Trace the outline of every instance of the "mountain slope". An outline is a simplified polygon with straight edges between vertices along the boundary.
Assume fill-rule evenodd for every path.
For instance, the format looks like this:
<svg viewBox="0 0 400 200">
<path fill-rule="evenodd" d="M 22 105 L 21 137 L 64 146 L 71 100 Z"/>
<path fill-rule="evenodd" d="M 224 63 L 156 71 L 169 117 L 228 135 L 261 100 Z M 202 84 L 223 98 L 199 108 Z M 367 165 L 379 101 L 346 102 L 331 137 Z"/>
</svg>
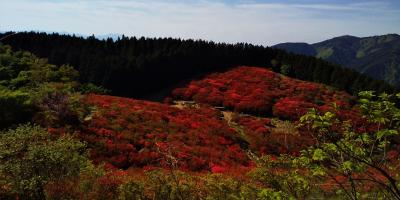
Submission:
<svg viewBox="0 0 400 200">
<path fill-rule="evenodd" d="M 332 62 L 339 64 L 346 67 L 354 69 L 362 73 L 377 79 L 384 80 L 389 83 L 400 87 L 400 36 L 396 34 L 389 34 L 387 35 L 359 38 L 352 36 L 344 36 L 338 37 L 314 44 L 296 43 L 284 43 L 273 46 L 276 48 L 283 49 L 295 53 L 314 56 Z"/>
</svg>

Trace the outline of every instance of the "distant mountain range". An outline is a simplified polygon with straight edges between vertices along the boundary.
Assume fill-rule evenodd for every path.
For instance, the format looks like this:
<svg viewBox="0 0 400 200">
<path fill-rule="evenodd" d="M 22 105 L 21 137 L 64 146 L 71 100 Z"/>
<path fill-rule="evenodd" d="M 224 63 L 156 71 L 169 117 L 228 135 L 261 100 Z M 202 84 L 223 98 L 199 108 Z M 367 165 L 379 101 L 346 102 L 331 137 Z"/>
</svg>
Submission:
<svg viewBox="0 0 400 200">
<path fill-rule="evenodd" d="M 286 50 L 293 53 L 313 56 L 342 65 L 342 66 L 354 69 L 360 72 L 377 79 L 384 80 L 389 83 L 398 87 L 400 86 L 400 35 L 396 34 L 387 34 L 387 35 L 367 37 L 362 38 L 348 35 L 338 37 L 317 43 L 313 44 L 301 43 L 283 43 L 275 45 L 272 47 Z"/>
</svg>

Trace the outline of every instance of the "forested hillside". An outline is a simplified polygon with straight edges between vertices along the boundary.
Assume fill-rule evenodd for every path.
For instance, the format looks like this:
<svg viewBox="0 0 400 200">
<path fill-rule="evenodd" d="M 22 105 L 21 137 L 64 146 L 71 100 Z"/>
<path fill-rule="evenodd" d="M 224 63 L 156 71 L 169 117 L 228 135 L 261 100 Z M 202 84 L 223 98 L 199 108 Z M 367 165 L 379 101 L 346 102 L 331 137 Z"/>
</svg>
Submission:
<svg viewBox="0 0 400 200">
<path fill-rule="evenodd" d="M 315 58 L 291 54 L 280 50 L 248 44 L 228 44 L 197 40 L 186 40 L 167 38 L 134 38 L 122 37 L 116 41 L 110 40 L 99 40 L 93 37 L 85 39 L 81 37 L 31 32 L 22 32 L 3 39 L 3 43 L 12 45 L 15 50 L 26 50 L 34 53 L 39 56 L 48 58 L 49 62 L 55 64 L 71 64 L 80 74 L 80 81 L 86 83 L 93 83 L 111 90 L 113 95 L 140 98 L 152 98 L 156 96 L 164 96 L 170 88 L 193 78 L 198 78 L 211 72 L 224 71 L 234 66 L 243 65 L 270 67 L 274 70 L 299 79 L 327 84 L 354 94 L 361 90 L 370 89 L 378 91 L 393 91 L 392 87 L 381 81 L 374 80 L 349 69 L 344 69 L 339 66 Z"/>
<path fill-rule="evenodd" d="M 276 48 L 284 49 L 290 52 L 306 55 L 314 56 L 358 71 L 376 79 L 383 80 L 393 85 L 398 86 L 400 85 L 400 78 L 399 74 L 400 68 L 400 36 L 396 34 L 390 34 L 386 35 L 367 37 L 362 38 L 353 36 L 343 36 L 334 38 L 314 44 L 298 43 L 284 43 L 273 46 Z"/>
</svg>

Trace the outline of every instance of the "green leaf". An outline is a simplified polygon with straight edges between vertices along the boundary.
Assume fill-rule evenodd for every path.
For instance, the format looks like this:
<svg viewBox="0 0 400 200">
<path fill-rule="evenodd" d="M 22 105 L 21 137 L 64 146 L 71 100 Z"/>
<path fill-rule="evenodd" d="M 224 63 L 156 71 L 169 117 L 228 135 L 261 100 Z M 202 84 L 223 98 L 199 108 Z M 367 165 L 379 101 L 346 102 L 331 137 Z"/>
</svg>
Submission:
<svg viewBox="0 0 400 200">
<path fill-rule="evenodd" d="M 325 170 L 322 168 L 322 167 L 318 166 L 312 169 L 312 175 L 315 176 L 325 176 L 326 174 Z"/>
<path fill-rule="evenodd" d="M 360 93 L 359 91 L 359 95 L 361 98 L 372 99 L 370 98 L 375 97 L 374 91 L 361 91 Z"/>
<path fill-rule="evenodd" d="M 350 161 L 345 161 L 343 164 L 343 169 L 346 170 L 352 170 L 353 166 L 353 163 Z"/>
<path fill-rule="evenodd" d="M 362 141 L 363 142 L 368 144 L 371 140 L 369 135 L 366 133 L 364 133 L 359 136 Z"/>
<path fill-rule="evenodd" d="M 322 161 L 328 156 L 326 156 L 324 151 L 321 149 L 315 149 L 313 154 L 312 159 L 316 161 Z"/>
<path fill-rule="evenodd" d="M 386 129 L 382 129 L 384 130 L 381 130 L 377 132 L 376 133 L 376 137 L 379 141 L 382 137 L 386 136 L 390 136 L 399 134 L 398 133 L 398 131 L 396 130 Z"/>
<path fill-rule="evenodd" d="M 337 148 L 336 145 L 335 145 L 331 143 L 328 143 L 324 145 L 324 149 L 327 151 L 332 152 L 337 152 Z"/>
</svg>

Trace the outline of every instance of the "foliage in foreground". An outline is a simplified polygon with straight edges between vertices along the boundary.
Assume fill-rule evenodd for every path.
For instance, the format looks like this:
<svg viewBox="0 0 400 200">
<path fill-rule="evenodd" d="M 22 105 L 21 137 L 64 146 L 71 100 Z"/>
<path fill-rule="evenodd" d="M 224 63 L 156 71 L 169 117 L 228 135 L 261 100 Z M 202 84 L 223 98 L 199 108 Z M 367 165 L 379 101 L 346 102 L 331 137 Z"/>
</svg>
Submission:
<svg viewBox="0 0 400 200">
<path fill-rule="evenodd" d="M 59 183 L 74 178 L 79 175 L 81 169 L 89 162 L 85 155 L 85 145 L 69 136 L 58 138 L 53 138 L 48 134 L 46 130 L 38 126 L 34 126 L 27 124 L 0 134 L 0 182 L 3 186 L 0 190 L 0 194 L 6 191 L 11 194 L 15 194 L 24 199 L 45 199 L 45 185 L 50 182 Z"/>
<path fill-rule="evenodd" d="M 303 151 L 301 156 L 297 159 L 307 168 L 311 170 L 313 176 L 330 180 L 336 185 L 336 191 L 344 195 L 349 199 L 358 199 L 367 197 L 365 193 L 367 191 L 378 197 L 386 199 L 400 199 L 399 155 L 399 149 L 398 138 L 400 126 L 400 110 L 395 102 L 400 98 L 400 93 L 395 96 L 384 94 L 377 96 L 372 92 L 367 91 L 360 93 L 359 102 L 359 106 L 364 118 L 367 120 L 366 126 L 354 128 L 349 121 L 342 121 L 333 112 L 327 112 L 321 115 L 314 110 L 310 111 L 300 119 L 301 125 L 307 127 L 312 135 L 313 133 L 318 140 L 315 146 Z"/>
</svg>

